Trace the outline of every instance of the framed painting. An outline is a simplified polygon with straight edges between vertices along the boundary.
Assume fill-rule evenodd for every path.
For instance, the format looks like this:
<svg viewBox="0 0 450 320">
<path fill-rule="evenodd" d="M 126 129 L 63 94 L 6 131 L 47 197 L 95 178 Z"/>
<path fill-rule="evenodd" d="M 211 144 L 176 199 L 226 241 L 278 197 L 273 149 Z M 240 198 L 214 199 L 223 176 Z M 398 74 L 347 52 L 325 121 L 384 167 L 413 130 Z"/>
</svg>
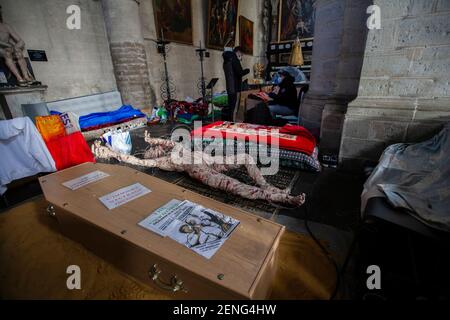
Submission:
<svg viewBox="0 0 450 320">
<path fill-rule="evenodd" d="M 240 41 L 239 43 L 242 48 L 242 52 L 249 55 L 253 55 L 253 50 L 254 28 L 254 23 L 248 19 L 240 15 L 239 20 L 239 29 Z"/>
<path fill-rule="evenodd" d="M 285 42 L 295 40 L 297 37 L 304 40 L 308 39 L 312 39 L 314 35 L 315 13 L 314 0 L 280 0 L 279 17 L 279 42 Z"/>
<path fill-rule="evenodd" d="M 225 46 L 231 42 L 235 43 L 236 35 L 237 18 L 238 14 L 239 0 L 209 0 L 208 15 L 208 24 L 207 47 L 211 49 L 223 50 Z"/>
<path fill-rule="evenodd" d="M 158 38 L 162 38 L 164 34 L 164 39 L 173 42 L 192 45 L 193 44 L 192 11 L 192 5 L 191 0 L 153 0 L 153 6 L 156 30 L 157 32 Z"/>
</svg>

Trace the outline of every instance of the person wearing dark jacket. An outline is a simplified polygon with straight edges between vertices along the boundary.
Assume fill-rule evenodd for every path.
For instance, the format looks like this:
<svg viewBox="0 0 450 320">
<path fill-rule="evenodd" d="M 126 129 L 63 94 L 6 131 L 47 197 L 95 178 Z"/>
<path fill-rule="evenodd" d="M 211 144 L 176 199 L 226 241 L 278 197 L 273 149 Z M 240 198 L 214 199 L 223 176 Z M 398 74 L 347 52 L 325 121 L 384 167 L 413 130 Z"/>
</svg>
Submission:
<svg viewBox="0 0 450 320">
<path fill-rule="evenodd" d="M 299 104 L 297 94 L 297 90 L 294 83 L 294 79 L 287 71 L 281 71 L 280 74 L 282 80 L 278 87 L 272 92 L 268 95 L 273 99 L 269 103 L 269 108 L 273 118 L 276 118 L 277 115 L 285 116 L 298 115 Z"/>
<path fill-rule="evenodd" d="M 249 73 L 250 73 L 250 69 L 243 69 L 240 61 L 242 57 L 242 53 L 240 47 L 237 47 L 233 50 L 229 49 L 225 49 L 225 51 L 223 54 L 223 61 L 224 59 L 223 67 L 225 75 L 227 93 L 228 95 L 228 108 L 224 108 L 222 115 L 222 120 L 227 121 L 234 121 L 234 116 L 235 110 L 240 99 L 240 93 L 242 90 L 242 78 Z"/>
</svg>

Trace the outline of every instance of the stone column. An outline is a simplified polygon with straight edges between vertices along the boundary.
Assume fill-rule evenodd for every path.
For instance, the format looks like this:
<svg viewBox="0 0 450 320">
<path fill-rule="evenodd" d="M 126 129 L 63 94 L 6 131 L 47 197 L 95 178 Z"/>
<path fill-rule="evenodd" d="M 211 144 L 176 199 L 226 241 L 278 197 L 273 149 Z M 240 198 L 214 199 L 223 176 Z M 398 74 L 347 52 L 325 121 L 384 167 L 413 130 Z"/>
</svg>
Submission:
<svg viewBox="0 0 450 320">
<path fill-rule="evenodd" d="M 366 12 L 367 7 L 371 4 L 370 0 L 319 0 L 315 1 L 316 9 L 316 15 L 311 81 L 310 88 L 300 109 L 300 116 L 302 124 L 313 132 L 316 136 L 320 135 L 322 152 L 338 154 L 344 117 L 348 103 L 356 97 L 358 88 L 367 31 L 366 22 L 367 17 Z"/>
<path fill-rule="evenodd" d="M 347 169 L 361 169 L 365 163 L 378 161 L 385 148 L 391 144 L 405 142 L 418 142 L 431 137 L 439 131 L 444 123 L 450 120 L 450 2 L 446 0 L 427 1 L 423 0 L 375 0 L 374 4 L 379 6 L 381 13 L 381 30 L 370 30 L 368 35 L 358 97 L 349 104 L 345 120 L 340 153 L 340 162 Z"/>
<path fill-rule="evenodd" d="M 129 104 L 136 108 L 148 110 L 151 110 L 154 97 L 150 85 L 146 54 L 144 46 L 144 41 L 142 33 L 139 11 L 139 1 L 135 0 L 102 0 L 104 15 L 110 46 L 111 53 L 117 85 L 122 97 L 124 104 Z"/>
</svg>

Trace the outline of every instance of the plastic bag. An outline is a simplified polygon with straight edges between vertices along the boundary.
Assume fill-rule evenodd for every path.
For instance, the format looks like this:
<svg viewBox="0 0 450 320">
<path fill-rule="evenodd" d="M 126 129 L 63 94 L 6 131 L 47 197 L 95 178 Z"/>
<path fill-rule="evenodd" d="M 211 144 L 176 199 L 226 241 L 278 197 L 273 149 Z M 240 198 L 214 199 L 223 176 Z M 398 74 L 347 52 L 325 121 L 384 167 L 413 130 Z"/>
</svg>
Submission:
<svg viewBox="0 0 450 320">
<path fill-rule="evenodd" d="M 53 139 L 45 143 L 46 144 L 55 162 L 57 170 L 62 170 L 68 168 L 87 162 L 91 162 L 95 163 L 95 159 L 81 132 L 75 132 L 75 133 L 65 136 Z"/>
<path fill-rule="evenodd" d="M 168 117 L 168 113 L 165 109 L 164 107 L 154 107 L 153 110 L 152 114 L 149 119 L 149 122 L 152 123 L 163 123 L 167 122 Z"/>
<path fill-rule="evenodd" d="M 113 150 L 118 152 L 124 154 L 130 155 L 132 151 L 132 145 L 131 136 L 129 132 L 123 132 L 119 130 L 118 131 L 108 132 L 103 135 L 104 140 L 111 146 Z"/>
<path fill-rule="evenodd" d="M 61 119 L 58 115 L 52 115 L 48 116 L 39 116 L 35 118 L 36 122 L 36 126 L 38 130 L 43 138 L 45 142 L 52 141 L 50 140 L 66 136 L 66 132 L 65 127 Z"/>
<path fill-rule="evenodd" d="M 168 119 L 168 115 L 169 117 L 167 110 L 163 107 L 162 107 L 158 109 L 156 115 L 160 118 L 160 122 L 162 123 L 166 123 Z"/>
<path fill-rule="evenodd" d="M 70 112 L 66 112 L 59 115 L 64 125 L 67 136 L 68 135 L 81 131 L 80 129 L 79 122 L 79 117 L 74 114 L 75 113 Z"/>
</svg>

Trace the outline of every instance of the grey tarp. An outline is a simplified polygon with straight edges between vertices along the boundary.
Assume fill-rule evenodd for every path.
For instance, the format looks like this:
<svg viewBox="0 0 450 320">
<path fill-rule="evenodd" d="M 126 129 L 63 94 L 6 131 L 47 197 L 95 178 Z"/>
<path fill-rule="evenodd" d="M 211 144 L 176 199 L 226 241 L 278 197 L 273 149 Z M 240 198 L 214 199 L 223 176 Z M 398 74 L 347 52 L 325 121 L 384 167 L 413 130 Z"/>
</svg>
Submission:
<svg viewBox="0 0 450 320">
<path fill-rule="evenodd" d="M 362 196 L 362 212 L 364 212 L 367 202 L 370 198 L 383 196 L 387 198 L 390 204 L 396 208 L 402 208 L 421 221 L 430 226 L 445 231 L 450 231 L 450 123 L 448 123 L 438 135 L 427 141 L 415 144 L 396 144 L 387 148 L 382 156 L 378 165 L 365 184 Z"/>
</svg>

